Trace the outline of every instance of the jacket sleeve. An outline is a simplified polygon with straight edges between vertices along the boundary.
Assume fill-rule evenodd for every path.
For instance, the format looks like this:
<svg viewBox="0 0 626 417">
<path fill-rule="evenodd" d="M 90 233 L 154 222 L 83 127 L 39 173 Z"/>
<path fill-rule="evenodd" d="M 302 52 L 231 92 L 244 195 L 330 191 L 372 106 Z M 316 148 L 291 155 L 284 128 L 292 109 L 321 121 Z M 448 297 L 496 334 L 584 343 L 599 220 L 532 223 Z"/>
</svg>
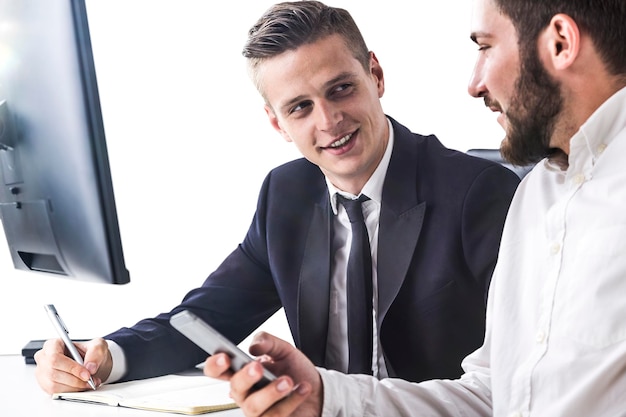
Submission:
<svg viewBox="0 0 626 417">
<path fill-rule="evenodd" d="M 478 283 L 484 287 L 485 303 L 490 281 L 496 264 L 500 241 L 506 216 L 512 199 L 519 182 L 519 177 L 510 170 L 495 163 L 481 172 L 475 179 L 469 188 L 463 204 L 462 224 L 461 228 L 464 256 L 469 269 Z"/>
<path fill-rule="evenodd" d="M 265 211 L 268 179 L 266 179 L 258 200 L 257 210 L 244 240 L 199 287 L 188 292 L 180 304 L 167 313 L 162 313 L 155 317 L 142 320 L 131 327 L 125 327 L 104 337 L 118 344 L 124 352 L 126 371 L 121 380 L 140 379 L 177 372 L 190 368 L 206 359 L 208 355 L 170 326 L 169 320 L 171 316 L 184 309 L 190 310 L 215 328 L 234 343 L 239 343 L 280 308 L 281 304 L 268 264 L 267 251 L 267 243 L 265 237 Z"/>
</svg>

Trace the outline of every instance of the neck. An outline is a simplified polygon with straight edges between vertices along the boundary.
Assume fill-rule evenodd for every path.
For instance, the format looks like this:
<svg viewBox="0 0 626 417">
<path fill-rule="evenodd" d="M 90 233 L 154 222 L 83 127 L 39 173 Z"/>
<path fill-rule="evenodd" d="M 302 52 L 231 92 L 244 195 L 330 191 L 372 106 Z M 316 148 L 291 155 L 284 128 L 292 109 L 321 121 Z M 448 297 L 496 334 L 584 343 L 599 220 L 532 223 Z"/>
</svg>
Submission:
<svg viewBox="0 0 626 417">
<path fill-rule="evenodd" d="M 595 111 L 614 94 L 626 86 L 626 77 L 622 76 L 618 77 L 605 74 L 598 74 L 594 77 L 586 77 L 567 91 L 563 91 L 564 103 L 564 107 L 561 116 L 556 124 L 550 146 L 556 148 L 560 149 L 567 155 L 569 155 L 570 149 L 570 140 Z"/>
</svg>

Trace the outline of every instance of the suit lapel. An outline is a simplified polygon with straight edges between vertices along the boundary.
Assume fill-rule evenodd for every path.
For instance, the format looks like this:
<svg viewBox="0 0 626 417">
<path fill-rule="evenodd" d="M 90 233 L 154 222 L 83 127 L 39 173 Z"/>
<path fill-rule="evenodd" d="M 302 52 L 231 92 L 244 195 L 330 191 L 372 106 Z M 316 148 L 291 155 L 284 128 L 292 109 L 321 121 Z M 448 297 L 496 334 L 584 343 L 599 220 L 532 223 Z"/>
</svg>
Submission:
<svg viewBox="0 0 626 417">
<path fill-rule="evenodd" d="M 417 150 L 410 132 L 394 122 L 394 147 L 383 188 L 381 213 L 379 223 L 379 242 L 384 242 L 378 245 L 378 329 L 405 279 L 420 233 L 426 209 L 426 203 L 418 201 L 416 181 L 420 180 L 417 173 L 418 169 L 418 163 Z"/>
<path fill-rule="evenodd" d="M 378 329 L 405 279 L 419 237 L 427 203 L 418 201 L 416 179 L 418 182 L 417 151 L 412 134 L 405 128 L 392 120 L 395 135 L 393 151 L 383 188 L 381 213 L 379 223 L 379 241 L 385 243 L 378 246 Z M 331 211 L 328 194 L 325 188 L 313 210 L 305 247 L 301 271 L 298 295 L 298 347 L 317 365 L 324 366 L 328 327 L 331 262 L 330 255 L 331 235 Z"/>
<path fill-rule="evenodd" d="M 330 281 L 331 266 L 330 253 L 331 237 L 330 206 L 326 192 L 321 200 L 314 208 L 306 242 L 301 271 L 298 299 L 298 322 L 299 346 L 302 350 L 315 364 L 320 366 L 324 366 L 328 328 Z"/>
</svg>

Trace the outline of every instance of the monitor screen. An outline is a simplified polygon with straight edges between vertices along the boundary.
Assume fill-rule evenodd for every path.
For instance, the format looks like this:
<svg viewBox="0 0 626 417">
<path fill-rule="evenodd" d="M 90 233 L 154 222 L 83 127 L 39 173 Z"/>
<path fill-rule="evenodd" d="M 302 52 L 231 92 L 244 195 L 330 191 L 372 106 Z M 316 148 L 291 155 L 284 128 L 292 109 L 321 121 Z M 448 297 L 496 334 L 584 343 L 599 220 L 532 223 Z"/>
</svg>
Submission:
<svg viewBox="0 0 626 417">
<path fill-rule="evenodd" d="M 0 0 L 0 217 L 15 268 L 59 277 L 118 284 L 129 283 L 129 275 L 124 261 L 109 164 L 84 0 Z"/>
</svg>

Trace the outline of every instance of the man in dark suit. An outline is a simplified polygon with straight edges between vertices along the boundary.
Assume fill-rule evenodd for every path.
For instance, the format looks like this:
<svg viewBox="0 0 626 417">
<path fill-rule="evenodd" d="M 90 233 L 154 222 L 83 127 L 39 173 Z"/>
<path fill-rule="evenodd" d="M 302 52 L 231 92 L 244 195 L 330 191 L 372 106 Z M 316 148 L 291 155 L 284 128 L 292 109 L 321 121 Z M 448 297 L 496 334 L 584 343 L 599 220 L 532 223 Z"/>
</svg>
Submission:
<svg viewBox="0 0 626 417">
<path fill-rule="evenodd" d="M 97 382 L 143 378 L 179 371 L 206 359 L 206 354 L 169 325 L 169 317 L 184 309 L 191 310 L 234 342 L 239 342 L 283 306 L 296 345 L 316 364 L 346 372 L 350 370 L 347 314 L 350 295 L 346 285 L 349 245 L 352 235 L 346 212 L 336 195 L 349 199 L 367 196 L 363 209 L 372 258 L 372 316 L 370 366 L 362 371 L 380 377 L 395 376 L 417 381 L 433 378 L 453 378 L 461 375 L 460 360 L 483 342 L 486 296 L 507 209 L 519 180 L 515 174 L 500 165 L 445 148 L 434 136 L 416 135 L 384 113 L 380 101 L 384 91 L 383 71 L 375 55 L 368 50 L 352 18 L 344 9 L 330 8 L 318 2 L 304 1 L 275 5 L 252 28 L 244 51 L 255 84 L 264 98 L 270 123 L 286 140 L 294 143 L 305 157 L 272 169 L 262 186 L 255 215 L 245 239 L 206 281 L 170 312 L 141 322 L 80 346 L 85 353 L 85 368 L 63 356 L 63 344 L 53 339 L 36 355 L 38 383 L 48 392 L 88 389 L 86 381 L 91 372 Z"/>
</svg>

